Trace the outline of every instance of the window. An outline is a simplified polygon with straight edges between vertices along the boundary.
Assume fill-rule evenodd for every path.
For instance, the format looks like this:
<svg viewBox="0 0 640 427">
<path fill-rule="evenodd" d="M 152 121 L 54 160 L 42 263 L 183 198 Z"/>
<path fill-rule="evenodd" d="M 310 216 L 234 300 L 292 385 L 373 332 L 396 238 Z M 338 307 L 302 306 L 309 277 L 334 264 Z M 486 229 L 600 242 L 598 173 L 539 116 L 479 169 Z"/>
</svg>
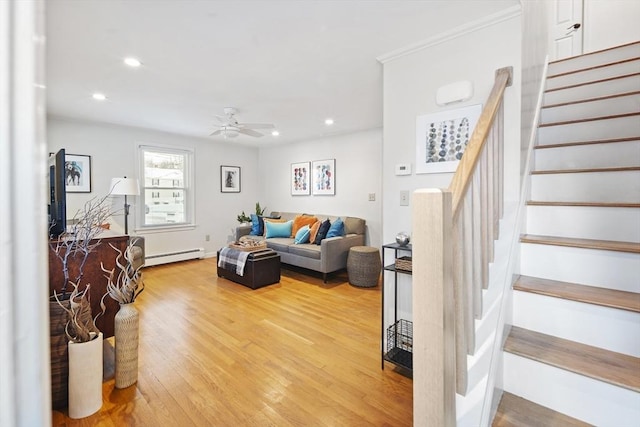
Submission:
<svg viewBox="0 0 640 427">
<path fill-rule="evenodd" d="M 193 225 L 193 168 L 192 164 L 193 150 L 172 148 L 157 146 L 139 145 L 139 153 L 142 188 L 141 201 L 144 206 L 140 213 L 142 227 L 153 228 L 176 226 Z"/>
</svg>

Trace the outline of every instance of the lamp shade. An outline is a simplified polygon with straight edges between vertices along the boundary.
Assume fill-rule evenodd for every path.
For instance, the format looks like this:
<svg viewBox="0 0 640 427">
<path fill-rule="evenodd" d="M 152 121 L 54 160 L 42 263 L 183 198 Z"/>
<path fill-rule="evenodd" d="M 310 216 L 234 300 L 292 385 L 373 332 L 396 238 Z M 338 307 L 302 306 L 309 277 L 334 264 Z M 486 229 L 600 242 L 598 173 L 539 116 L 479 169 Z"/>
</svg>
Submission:
<svg viewBox="0 0 640 427">
<path fill-rule="evenodd" d="M 139 195 L 139 187 L 138 180 L 134 178 L 114 178 L 111 180 L 110 193 L 112 195 Z"/>
</svg>

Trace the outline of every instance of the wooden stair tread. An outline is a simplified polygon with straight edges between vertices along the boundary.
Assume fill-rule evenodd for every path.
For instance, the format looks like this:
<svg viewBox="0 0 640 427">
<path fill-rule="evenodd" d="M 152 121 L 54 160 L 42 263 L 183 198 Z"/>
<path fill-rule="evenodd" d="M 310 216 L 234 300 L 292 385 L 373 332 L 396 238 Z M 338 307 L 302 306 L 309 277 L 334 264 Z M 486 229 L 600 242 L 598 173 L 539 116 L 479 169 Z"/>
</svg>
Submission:
<svg viewBox="0 0 640 427">
<path fill-rule="evenodd" d="M 637 293 L 591 286 L 553 280 L 521 275 L 517 277 L 513 287 L 516 290 L 575 301 L 608 307 L 640 313 L 640 294 Z"/>
<path fill-rule="evenodd" d="M 513 325 L 504 345 L 505 351 L 562 369 L 622 387 L 640 393 L 640 358 L 634 357 L 544 334 L 518 327 Z"/>
<path fill-rule="evenodd" d="M 567 89 L 584 86 L 592 84 L 595 84 L 607 82 L 615 80 L 638 76 L 640 75 L 640 73 L 632 73 L 628 74 L 596 80 L 566 86 L 550 89 L 545 90 L 545 93 L 548 93 L 557 91 Z"/>
<path fill-rule="evenodd" d="M 591 66 L 583 68 L 568 71 L 561 73 L 556 74 L 547 76 L 547 80 L 551 79 L 565 76 L 579 73 L 608 67 L 626 63 L 638 61 L 640 58 L 636 57 L 630 57 L 632 58 L 622 59 L 617 61 L 601 64 Z"/>
<path fill-rule="evenodd" d="M 580 141 L 562 143 L 542 145 L 537 145 L 532 148 L 537 149 L 559 148 L 573 146 L 589 145 L 598 144 L 603 144 L 634 141 L 640 140 L 640 136 L 636 136 L 637 137 L 615 138 L 616 139 L 602 140 Z"/>
<path fill-rule="evenodd" d="M 587 239 L 538 235 L 524 234 L 519 238 L 522 243 L 542 244 L 560 246 L 581 248 L 590 249 L 607 250 L 621 252 L 636 253 L 640 253 L 640 243 L 603 240 Z"/>
<path fill-rule="evenodd" d="M 568 120 L 556 122 L 544 123 L 539 124 L 539 128 L 568 125 L 596 121 L 609 120 L 613 119 L 631 117 L 636 116 L 640 116 L 640 112 L 628 112 L 630 113 L 625 113 L 605 116 L 591 117 L 572 120 Z"/>
<path fill-rule="evenodd" d="M 621 93 L 591 98 L 577 100 L 554 104 L 545 105 L 540 108 L 545 109 L 558 107 L 578 104 L 592 102 L 600 101 L 610 99 L 623 97 L 630 96 L 634 96 L 640 94 L 640 91 L 633 91 L 631 92 Z"/>
<path fill-rule="evenodd" d="M 623 44 L 606 48 L 591 52 L 583 53 L 573 56 L 552 61 L 548 64 L 555 64 L 572 60 L 579 57 L 583 57 L 595 55 L 608 51 L 615 50 L 620 48 L 624 48 L 630 46 L 640 43 L 640 41 L 635 41 Z"/>
<path fill-rule="evenodd" d="M 491 427 L 518 427 L 522 426 L 533 427 L 559 427 L 563 426 L 572 427 L 585 427 L 591 425 L 558 412 L 504 391 Z"/>
<path fill-rule="evenodd" d="M 527 205 L 532 206 L 558 206 L 581 207 L 602 207 L 625 208 L 640 208 L 640 203 L 612 202 L 576 202 L 554 201 L 527 201 Z"/>
<path fill-rule="evenodd" d="M 636 171 L 640 171 L 640 166 L 626 166 L 624 167 L 618 167 L 596 168 L 565 169 L 549 170 L 538 170 L 529 172 L 533 175 L 554 174 L 579 173 L 586 173 L 609 172 L 617 172 Z"/>
</svg>

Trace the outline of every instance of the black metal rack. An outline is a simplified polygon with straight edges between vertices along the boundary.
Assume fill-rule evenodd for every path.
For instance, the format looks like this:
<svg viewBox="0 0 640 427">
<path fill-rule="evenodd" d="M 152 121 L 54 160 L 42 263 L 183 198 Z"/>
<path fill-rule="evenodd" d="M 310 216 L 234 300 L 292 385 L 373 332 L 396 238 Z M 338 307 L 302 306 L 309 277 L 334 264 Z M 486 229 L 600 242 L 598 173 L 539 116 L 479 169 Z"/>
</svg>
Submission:
<svg viewBox="0 0 640 427">
<path fill-rule="evenodd" d="M 405 260 L 407 257 L 399 257 L 399 252 L 402 252 L 411 254 L 413 248 L 410 244 L 402 246 L 396 243 L 391 244 L 386 244 L 382 246 L 382 256 L 383 270 L 393 272 L 394 278 L 394 289 L 393 293 L 394 307 L 393 323 L 387 328 L 385 328 L 385 274 L 383 274 L 382 283 L 382 313 L 381 318 L 382 328 L 381 332 L 383 340 L 386 338 L 387 347 L 381 346 L 381 364 L 383 370 L 385 360 L 409 371 L 412 371 L 412 322 L 405 319 L 397 319 L 398 307 L 398 300 L 397 296 L 398 290 L 398 274 L 404 274 L 411 275 L 412 271 L 408 269 L 400 268 L 396 265 L 396 259 Z M 385 256 L 386 250 L 392 250 L 394 263 L 387 265 L 385 261 Z"/>
</svg>

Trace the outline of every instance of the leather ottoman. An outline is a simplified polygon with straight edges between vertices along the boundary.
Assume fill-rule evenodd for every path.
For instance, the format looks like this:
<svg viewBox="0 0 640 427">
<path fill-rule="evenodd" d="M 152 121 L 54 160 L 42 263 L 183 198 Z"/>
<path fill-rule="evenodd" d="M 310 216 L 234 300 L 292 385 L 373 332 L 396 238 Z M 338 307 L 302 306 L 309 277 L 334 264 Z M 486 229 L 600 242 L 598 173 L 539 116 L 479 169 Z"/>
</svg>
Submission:
<svg viewBox="0 0 640 427">
<path fill-rule="evenodd" d="M 276 252 L 270 249 L 250 252 L 245 265 L 243 276 L 236 274 L 235 268 L 232 270 L 225 269 L 218 266 L 217 271 L 218 277 L 222 277 L 250 288 L 255 289 L 272 284 L 280 282 L 280 255 Z M 220 256 L 220 250 L 217 253 L 218 260 Z"/>
</svg>

